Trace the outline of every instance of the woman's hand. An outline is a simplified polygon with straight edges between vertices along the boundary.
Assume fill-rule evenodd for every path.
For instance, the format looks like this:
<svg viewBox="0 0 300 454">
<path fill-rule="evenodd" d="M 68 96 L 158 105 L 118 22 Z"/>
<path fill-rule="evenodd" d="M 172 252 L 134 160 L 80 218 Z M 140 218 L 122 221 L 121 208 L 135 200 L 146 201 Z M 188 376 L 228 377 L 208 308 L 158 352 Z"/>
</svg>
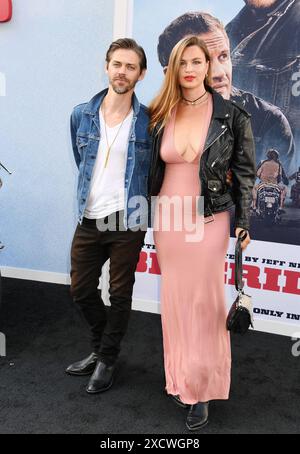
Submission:
<svg viewBox="0 0 300 454">
<path fill-rule="evenodd" d="M 229 169 L 226 174 L 226 184 L 230 187 L 234 186 L 233 185 L 233 177 L 231 169 Z"/>
<path fill-rule="evenodd" d="M 243 242 L 242 241 L 241 246 L 242 250 L 245 250 L 250 242 L 251 242 L 250 236 L 248 231 L 245 232 L 247 232 L 247 236 Z M 246 230 L 242 228 L 240 228 L 239 227 L 235 229 L 235 234 L 237 239 L 239 235 L 239 234 L 242 230 Z"/>
</svg>

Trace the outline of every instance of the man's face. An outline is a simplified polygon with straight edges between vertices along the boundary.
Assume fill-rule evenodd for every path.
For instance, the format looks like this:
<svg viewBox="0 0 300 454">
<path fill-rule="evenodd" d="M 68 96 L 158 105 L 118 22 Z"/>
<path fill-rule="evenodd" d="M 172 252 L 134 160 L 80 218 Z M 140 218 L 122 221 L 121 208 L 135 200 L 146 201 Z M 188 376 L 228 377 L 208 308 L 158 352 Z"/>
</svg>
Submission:
<svg viewBox="0 0 300 454">
<path fill-rule="evenodd" d="M 199 38 L 203 40 L 206 44 L 209 52 L 210 58 L 211 80 L 212 88 L 218 92 L 226 99 L 230 99 L 232 83 L 232 66 L 230 54 L 229 40 L 220 29 L 215 31 L 199 35 Z"/>
<path fill-rule="evenodd" d="M 106 66 L 106 72 L 109 79 L 109 83 L 113 89 L 117 94 L 124 94 L 134 89 L 137 82 L 143 79 L 146 71 L 144 69 L 141 74 L 140 68 L 140 64 L 139 57 L 135 51 L 126 49 L 118 49 L 112 53 L 110 62 Z"/>
<path fill-rule="evenodd" d="M 249 6 L 253 8 L 267 8 L 273 5 L 278 0 L 244 0 L 245 3 Z"/>
</svg>

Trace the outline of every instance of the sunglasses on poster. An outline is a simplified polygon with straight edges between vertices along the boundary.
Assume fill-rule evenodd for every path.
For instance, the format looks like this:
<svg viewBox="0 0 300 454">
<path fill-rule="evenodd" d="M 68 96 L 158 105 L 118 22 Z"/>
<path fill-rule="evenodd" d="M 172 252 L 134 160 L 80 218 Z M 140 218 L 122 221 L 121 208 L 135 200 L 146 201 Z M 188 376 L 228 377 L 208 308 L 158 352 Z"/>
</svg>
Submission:
<svg viewBox="0 0 300 454">
<path fill-rule="evenodd" d="M 12 0 L 0 0 L 0 22 L 7 22 L 11 20 L 12 16 Z"/>
</svg>

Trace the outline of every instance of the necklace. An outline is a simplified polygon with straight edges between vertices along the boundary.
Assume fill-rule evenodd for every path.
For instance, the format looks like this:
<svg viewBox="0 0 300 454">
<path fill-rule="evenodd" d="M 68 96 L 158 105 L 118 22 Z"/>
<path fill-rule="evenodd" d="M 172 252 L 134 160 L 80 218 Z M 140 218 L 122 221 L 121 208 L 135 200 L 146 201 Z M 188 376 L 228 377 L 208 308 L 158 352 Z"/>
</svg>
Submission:
<svg viewBox="0 0 300 454">
<path fill-rule="evenodd" d="M 130 111 L 132 106 L 130 105 L 129 109 L 123 119 L 119 128 L 118 129 L 116 134 L 111 144 L 109 144 L 108 139 L 106 123 L 105 116 L 105 110 L 104 101 L 103 103 L 103 113 L 104 125 L 106 140 L 107 145 L 107 149 L 104 167 L 105 168 L 107 167 L 108 159 L 109 161 L 110 152 L 117 138 L 125 120 L 127 117 Z"/>
<path fill-rule="evenodd" d="M 207 93 L 206 89 L 205 91 L 201 96 L 194 100 L 189 100 L 185 98 L 182 95 L 182 101 L 189 105 L 196 105 L 196 102 L 202 99 Z M 199 102 L 198 104 L 200 104 Z"/>
</svg>

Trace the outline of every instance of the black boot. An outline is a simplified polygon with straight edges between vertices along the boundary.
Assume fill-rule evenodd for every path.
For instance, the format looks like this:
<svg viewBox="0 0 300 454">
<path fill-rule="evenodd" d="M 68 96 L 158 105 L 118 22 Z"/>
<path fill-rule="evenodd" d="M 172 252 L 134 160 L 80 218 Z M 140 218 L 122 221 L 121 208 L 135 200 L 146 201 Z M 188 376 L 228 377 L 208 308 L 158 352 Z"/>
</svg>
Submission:
<svg viewBox="0 0 300 454">
<path fill-rule="evenodd" d="M 177 404 L 175 405 L 181 406 L 179 407 L 184 408 L 186 409 L 190 407 L 190 405 L 185 403 L 180 399 L 179 395 L 172 395 L 170 394 L 171 399 Z"/>
<path fill-rule="evenodd" d="M 65 372 L 71 375 L 83 376 L 86 375 L 91 375 L 95 369 L 98 358 L 98 354 L 93 352 L 93 353 L 86 358 L 82 360 L 72 364 L 67 368 Z"/>
<path fill-rule="evenodd" d="M 196 404 L 191 406 L 187 417 L 186 424 L 187 428 L 192 431 L 195 430 L 199 429 L 205 426 L 208 422 L 208 410 L 209 402 L 199 402 Z"/>
<path fill-rule="evenodd" d="M 114 378 L 115 365 L 108 366 L 104 363 L 98 360 L 97 365 L 86 389 L 87 392 L 93 394 L 103 392 L 107 390 L 112 386 Z"/>
</svg>

